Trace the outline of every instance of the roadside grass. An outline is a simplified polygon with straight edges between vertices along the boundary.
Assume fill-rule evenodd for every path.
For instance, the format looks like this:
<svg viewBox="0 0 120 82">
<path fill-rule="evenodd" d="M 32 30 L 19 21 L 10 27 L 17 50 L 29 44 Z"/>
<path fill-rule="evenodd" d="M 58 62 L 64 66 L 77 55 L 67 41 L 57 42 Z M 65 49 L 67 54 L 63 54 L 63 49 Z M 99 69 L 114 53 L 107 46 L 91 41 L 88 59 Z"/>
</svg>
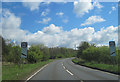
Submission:
<svg viewBox="0 0 120 82">
<path fill-rule="evenodd" d="M 12 65 L 14 64 L 10 65 L 3 65 L 2 68 L 2 80 L 25 80 L 25 76 L 26 77 L 32 73 L 36 70 L 48 63 L 52 62 L 54 60 L 51 59 L 49 60 L 40 62 L 33 64 L 24 64 L 24 69 L 22 68 L 22 64 L 19 68 L 18 65 Z"/>
<path fill-rule="evenodd" d="M 119 65 L 113 65 L 105 64 L 94 62 L 87 62 L 81 59 L 76 58 L 72 60 L 74 63 L 85 66 L 92 68 L 98 69 L 106 71 L 113 73 L 119 74 L 117 73 L 119 73 L 118 66 Z"/>
<path fill-rule="evenodd" d="M 87 63 L 84 64 L 87 66 L 88 66 L 101 69 L 112 72 L 118 73 L 118 65 L 112 65 L 104 64 L 92 63 L 92 64 L 87 62 Z"/>
</svg>

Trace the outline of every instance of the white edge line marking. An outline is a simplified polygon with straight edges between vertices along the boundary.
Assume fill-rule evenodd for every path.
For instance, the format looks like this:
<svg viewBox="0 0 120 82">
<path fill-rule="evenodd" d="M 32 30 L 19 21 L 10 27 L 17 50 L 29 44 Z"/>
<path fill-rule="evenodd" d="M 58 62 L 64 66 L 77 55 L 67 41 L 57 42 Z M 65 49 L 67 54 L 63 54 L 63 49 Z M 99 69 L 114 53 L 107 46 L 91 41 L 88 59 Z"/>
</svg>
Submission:
<svg viewBox="0 0 120 82">
<path fill-rule="evenodd" d="M 115 76 L 119 76 L 120 75 L 113 74 L 108 72 L 102 71 L 101 72 L 111 75 Z M 98 71 L 97 69 L 96 71 Z"/>
<path fill-rule="evenodd" d="M 29 80 L 39 72 L 47 66 L 49 64 L 44 65 L 41 69 L 40 69 L 28 78 L 25 82 L 27 82 Z"/>
<path fill-rule="evenodd" d="M 83 68 L 87 68 L 89 70 L 101 72 L 107 74 L 115 76 L 120 76 L 118 75 L 107 72 L 99 70 L 86 67 Z"/>
<path fill-rule="evenodd" d="M 66 70 L 70 75 L 73 75 L 70 71 Z"/>
</svg>

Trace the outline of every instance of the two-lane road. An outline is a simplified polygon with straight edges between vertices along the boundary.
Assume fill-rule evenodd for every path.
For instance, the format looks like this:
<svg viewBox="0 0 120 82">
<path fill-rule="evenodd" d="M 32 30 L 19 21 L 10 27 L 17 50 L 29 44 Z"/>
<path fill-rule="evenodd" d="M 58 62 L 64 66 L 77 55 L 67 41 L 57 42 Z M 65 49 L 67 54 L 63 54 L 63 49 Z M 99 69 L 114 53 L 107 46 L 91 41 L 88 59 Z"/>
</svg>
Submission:
<svg viewBox="0 0 120 82">
<path fill-rule="evenodd" d="M 43 68 L 36 74 L 31 78 L 29 79 L 32 80 L 81 80 L 79 81 L 88 80 L 118 80 L 118 76 L 110 73 L 100 71 L 89 68 L 82 66 L 74 64 L 71 60 L 71 58 L 65 58 L 67 59 L 57 60 L 55 61 L 50 63 L 50 64 L 47 65 Z"/>
</svg>

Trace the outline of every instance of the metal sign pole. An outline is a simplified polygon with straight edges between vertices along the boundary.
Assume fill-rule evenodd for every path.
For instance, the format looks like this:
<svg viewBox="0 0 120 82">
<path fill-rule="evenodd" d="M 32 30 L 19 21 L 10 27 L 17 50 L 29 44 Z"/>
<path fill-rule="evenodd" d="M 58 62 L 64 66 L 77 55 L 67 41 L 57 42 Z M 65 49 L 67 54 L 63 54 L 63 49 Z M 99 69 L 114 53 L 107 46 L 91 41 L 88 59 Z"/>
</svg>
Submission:
<svg viewBox="0 0 120 82">
<path fill-rule="evenodd" d="M 24 58 L 23 60 L 23 70 L 24 68 Z"/>
</svg>

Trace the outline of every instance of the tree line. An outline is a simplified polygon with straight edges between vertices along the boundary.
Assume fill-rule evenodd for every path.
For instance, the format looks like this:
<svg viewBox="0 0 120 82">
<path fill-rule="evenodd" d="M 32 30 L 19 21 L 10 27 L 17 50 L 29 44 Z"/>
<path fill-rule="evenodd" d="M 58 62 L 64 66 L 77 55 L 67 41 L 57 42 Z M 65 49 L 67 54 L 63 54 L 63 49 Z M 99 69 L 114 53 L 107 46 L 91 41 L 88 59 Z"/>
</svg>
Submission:
<svg viewBox="0 0 120 82">
<path fill-rule="evenodd" d="M 116 56 L 110 56 L 110 51 L 109 46 L 100 46 L 98 47 L 94 45 L 96 44 L 90 44 L 87 42 L 81 42 L 81 43 L 78 48 L 77 57 L 78 58 L 84 59 L 85 61 L 90 62 L 94 62 L 106 64 L 119 64 L 120 62 L 120 55 L 118 53 L 119 51 L 117 46 L 116 51 Z"/>
<path fill-rule="evenodd" d="M 71 57 L 75 56 L 76 52 L 76 51 L 70 48 L 61 47 L 57 47 L 49 48 L 48 47 L 43 45 L 44 44 L 41 44 L 37 45 L 31 45 L 27 52 L 28 54 L 27 53 L 27 58 L 24 60 L 28 63 L 34 63 L 42 61 L 45 61 L 50 59 L 63 58 Z M 2 39 L 2 61 L 7 62 L 19 63 L 21 59 L 21 47 L 18 45 L 16 45 L 16 46 L 11 43 L 7 43 L 6 45 L 6 41 L 3 37 Z"/>
</svg>

